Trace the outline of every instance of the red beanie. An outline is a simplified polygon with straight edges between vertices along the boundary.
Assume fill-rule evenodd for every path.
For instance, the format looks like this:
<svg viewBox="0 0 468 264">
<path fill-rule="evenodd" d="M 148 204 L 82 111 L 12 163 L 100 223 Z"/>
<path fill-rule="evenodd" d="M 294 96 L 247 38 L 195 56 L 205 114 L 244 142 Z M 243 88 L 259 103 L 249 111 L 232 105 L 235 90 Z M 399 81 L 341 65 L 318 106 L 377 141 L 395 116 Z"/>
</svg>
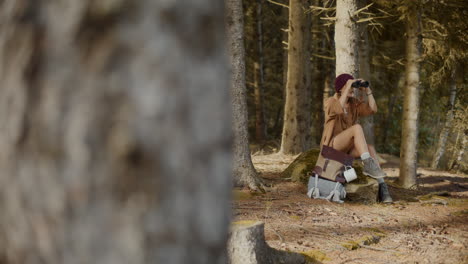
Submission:
<svg viewBox="0 0 468 264">
<path fill-rule="evenodd" d="M 337 93 L 341 90 L 348 80 L 353 79 L 355 78 L 352 75 L 344 73 L 345 74 L 340 74 L 340 75 L 336 77 L 335 82 L 335 90 Z"/>
</svg>

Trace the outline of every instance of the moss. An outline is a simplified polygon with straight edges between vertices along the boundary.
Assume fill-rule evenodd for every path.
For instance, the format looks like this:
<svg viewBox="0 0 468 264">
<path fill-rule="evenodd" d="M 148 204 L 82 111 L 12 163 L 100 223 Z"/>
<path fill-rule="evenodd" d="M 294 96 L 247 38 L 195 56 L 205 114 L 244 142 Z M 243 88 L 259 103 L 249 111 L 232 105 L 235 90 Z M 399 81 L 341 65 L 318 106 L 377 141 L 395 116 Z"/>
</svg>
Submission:
<svg viewBox="0 0 468 264">
<path fill-rule="evenodd" d="M 300 182 L 307 185 L 308 179 L 308 174 L 312 171 L 315 166 L 320 150 L 318 149 L 311 149 L 305 152 L 304 152 L 297 157 L 282 173 L 282 178 L 290 178 L 294 182 Z"/>
<path fill-rule="evenodd" d="M 360 248 L 359 243 L 355 241 L 350 240 L 348 241 L 347 241 L 341 244 L 343 247 L 349 250 L 354 250 Z"/>
<path fill-rule="evenodd" d="M 295 159 L 282 173 L 282 178 L 290 178 L 294 182 L 300 182 L 304 184 L 308 183 L 309 176 L 314 168 L 320 153 L 320 149 L 311 149 L 305 152 L 304 152 Z M 353 164 L 353 168 L 355 169 L 358 176 L 356 180 L 353 181 L 353 183 L 360 184 L 366 184 L 369 178 L 362 173 L 363 167 L 360 161 L 355 161 Z"/>
<path fill-rule="evenodd" d="M 372 233 L 374 235 L 378 236 L 383 237 L 387 236 L 387 233 L 386 232 L 381 230 L 377 228 L 367 227 L 363 228 L 360 228 L 364 231 L 367 231 Z"/>
<path fill-rule="evenodd" d="M 238 190 L 233 190 L 232 193 L 234 202 L 235 201 L 248 200 L 252 198 L 257 194 L 251 192 Z"/>
<path fill-rule="evenodd" d="M 433 199 L 438 199 L 447 200 L 448 193 L 446 192 L 434 192 L 436 193 L 431 193 L 424 195 L 418 196 L 417 198 L 422 201 L 425 201 Z"/>
<path fill-rule="evenodd" d="M 315 264 L 321 263 L 323 261 L 327 261 L 332 260 L 326 256 L 326 254 L 318 250 L 309 250 L 311 251 L 304 252 L 300 252 L 304 257 L 305 255 L 306 263 Z"/>
<path fill-rule="evenodd" d="M 452 213 L 452 215 L 457 216 L 463 216 L 468 215 L 468 209 L 464 209 L 466 210 L 463 210 Z"/>
<path fill-rule="evenodd" d="M 240 221 L 232 222 L 232 225 L 240 226 L 238 225 L 248 226 L 253 225 L 259 221 L 251 220 L 242 220 L 244 221 Z"/>
<path fill-rule="evenodd" d="M 292 215 L 288 217 L 292 218 L 290 219 L 297 220 L 301 220 L 301 216 L 296 215 Z"/>
<path fill-rule="evenodd" d="M 380 240 L 381 237 L 386 236 L 384 235 L 379 233 L 377 234 L 376 232 L 376 234 L 364 236 L 355 241 L 351 240 L 345 242 L 341 244 L 344 247 L 349 250 L 353 250 L 357 249 L 361 247 L 360 245 L 368 245 L 377 244 Z"/>
</svg>

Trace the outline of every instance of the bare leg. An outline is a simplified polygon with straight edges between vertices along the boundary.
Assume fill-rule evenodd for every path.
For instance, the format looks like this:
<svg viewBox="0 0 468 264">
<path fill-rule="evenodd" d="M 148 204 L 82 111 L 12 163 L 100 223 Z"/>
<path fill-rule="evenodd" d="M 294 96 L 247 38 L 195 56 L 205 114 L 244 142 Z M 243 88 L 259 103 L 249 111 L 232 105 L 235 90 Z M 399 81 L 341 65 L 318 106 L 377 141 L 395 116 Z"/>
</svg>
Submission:
<svg viewBox="0 0 468 264">
<path fill-rule="evenodd" d="M 353 150 L 351 154 L 354 157 L 360 157 L 364 153 L 369 151 L 368 146 L 366 142 L 362 128 L 359 124 L 357 124 L 343 131 L 335 137 L 332 146 L 336 149 L 340 151 L 348 151 L 351 145 Z"/>
</svg>

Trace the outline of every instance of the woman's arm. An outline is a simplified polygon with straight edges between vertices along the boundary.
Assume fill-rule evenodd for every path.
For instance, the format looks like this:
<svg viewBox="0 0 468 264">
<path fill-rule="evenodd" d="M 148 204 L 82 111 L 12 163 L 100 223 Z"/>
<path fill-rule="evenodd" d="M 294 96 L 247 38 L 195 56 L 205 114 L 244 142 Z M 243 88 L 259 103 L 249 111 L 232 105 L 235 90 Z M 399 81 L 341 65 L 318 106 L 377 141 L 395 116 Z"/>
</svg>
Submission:
<svg viewBox="0 0 468 264">
<path fill-rule="evenodd" d="M 351 79 L 349 80 L 348 80 L 342 89 L 341 96 L 339 100 L 341 106 L 342 106 L 343 109 L 348 99 L 348 95 L 351 90 L 351 84 L 357 80 Z"/>
<path fill-rule="evenodd" d="M 370 87 L 367 87 L 366 89 L 366 93 L 368 97 L 368 103 L 373 112 L 376 113 L 377 111 L 377 106 L 371 90 Z"/>
</svg>

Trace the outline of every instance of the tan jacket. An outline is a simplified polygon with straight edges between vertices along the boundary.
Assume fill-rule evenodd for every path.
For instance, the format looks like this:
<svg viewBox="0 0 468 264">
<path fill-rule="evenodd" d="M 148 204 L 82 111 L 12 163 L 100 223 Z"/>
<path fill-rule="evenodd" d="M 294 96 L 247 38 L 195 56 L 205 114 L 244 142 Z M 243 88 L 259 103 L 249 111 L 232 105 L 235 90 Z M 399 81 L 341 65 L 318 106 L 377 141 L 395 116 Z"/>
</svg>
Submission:
<svg viewBox="0 0 468 264">
<path fill-rule="evenodd" d="M 362 102 L 355 99 L 350 99 L 352 100 L 349 106 L 349 112 L 345 113 L 343 108 L 340 104 L 338 94 L 335 93 L 334 96 L 328 98 L 326 101 L 324 106 L 325 118 L 324 128 L 321 141 L 320 148 L 324 144 L 329 145 L 331 139 L 343 131 L 357 123 L 359 116 L 367 116 L 373 114 L 374 112 L 370 107 L 368 103 Z"/>
</svg>

